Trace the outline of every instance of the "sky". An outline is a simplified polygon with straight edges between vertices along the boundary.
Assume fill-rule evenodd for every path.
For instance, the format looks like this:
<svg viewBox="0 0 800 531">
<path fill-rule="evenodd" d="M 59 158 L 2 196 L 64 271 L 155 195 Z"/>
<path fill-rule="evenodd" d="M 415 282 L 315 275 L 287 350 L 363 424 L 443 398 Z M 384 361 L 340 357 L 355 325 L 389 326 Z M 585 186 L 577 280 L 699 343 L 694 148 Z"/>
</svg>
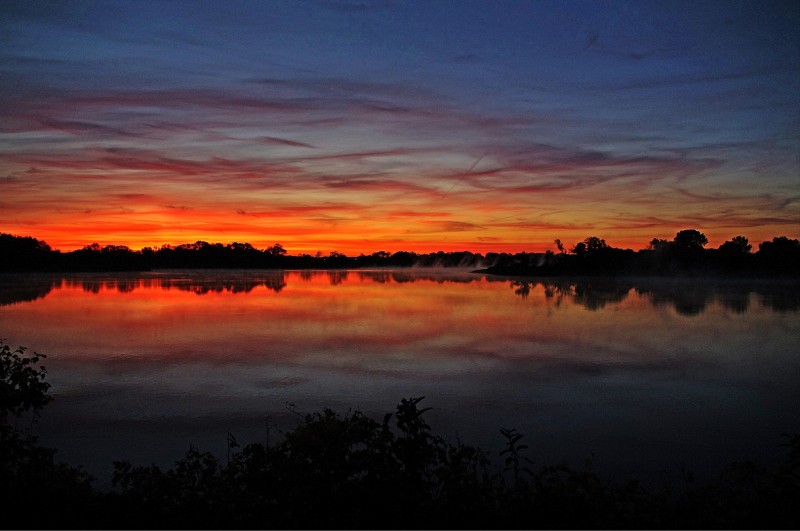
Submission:
<svg viewBox="0 0 800 531">
<path fill-rule="evenodd" d="M 595 235 L 618 247 L 643 249 L 653 237 L 671 239 L 679 229 L 699 228 L 714 247 L 739 234 L 756 243 L 778 236 L 800 237 L 800 3 L 760 1 L 431 1 L 351 0 L 243 1 L 5 1 L 0 11 L 0 232 L 36 237 L 65 252 L 94 242 L 139 247 L 194 242 L 248 242 L 261 249 L 279 242 L 291 254 L 338 251 L 350 255 L 383 250 L 509 252 L 553 250 L 556 237 L 569 245 Z"/>
</svg>

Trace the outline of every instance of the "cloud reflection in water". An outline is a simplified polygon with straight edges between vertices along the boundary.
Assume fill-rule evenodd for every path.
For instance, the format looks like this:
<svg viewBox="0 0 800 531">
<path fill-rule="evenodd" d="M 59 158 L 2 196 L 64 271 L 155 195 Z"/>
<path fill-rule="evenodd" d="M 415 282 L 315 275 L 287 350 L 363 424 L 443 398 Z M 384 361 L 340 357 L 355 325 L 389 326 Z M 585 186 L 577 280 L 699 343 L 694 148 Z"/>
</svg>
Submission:
<svg viewBox="0 0 800 531">
<path fill-rule="evenodd" d="M 128 453 L 144 460 L 179 456 L 189 442 L 214 449 L 232 429 L 240 440 L 261 436 L 267 414 L 286 429 L 294 423 L 284 404 L 292 401 L 303 412 L 331 406 L 344 412 L 355 406 L 376 414 L 391 410 L 400 397 L 425 395 L 433 408 L 430 422 L 446 435 L 491 446 L 500 427 L 512 426 L 529 435 L 539 461 L 584 458 L 595 451 L 606 464 L 625 458 L 632 470 L 677 465 L 683 460 L 703 467 L 764 451 L 764 438 L 797 428 L 796 377 L 799 372 L 800 330 L 797 287 L 783 284 L 712 283 L 687 280 L 514 280 L 439 271 L 290 271 L 192 272 L 183 271 L 124 275 L 25 276 L 1 286 L 0 328 L 10 344 L 22 344 L 46 355 L 55 400 L 41 426 L 43 439 L 61 449 L 65 458 L 100 467 Z"/>
</svg>

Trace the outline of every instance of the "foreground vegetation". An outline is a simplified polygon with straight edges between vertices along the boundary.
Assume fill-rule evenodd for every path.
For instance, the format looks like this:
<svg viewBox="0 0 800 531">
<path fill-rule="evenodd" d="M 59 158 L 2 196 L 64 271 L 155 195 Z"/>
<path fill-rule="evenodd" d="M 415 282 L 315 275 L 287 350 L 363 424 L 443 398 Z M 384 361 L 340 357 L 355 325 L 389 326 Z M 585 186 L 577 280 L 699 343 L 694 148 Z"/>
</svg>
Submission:
<svg viewBox="0 0 800 531">
<path fill-rule="evenodd" d="M 730 464 L 712 484 L 696 485 L 687 473 L 681 486 L 651 490 L 634 481 L 620 484 L 607 483 L 588 467 L 574 468 L 564 463 L 535 468 L 520 434 L 512 429 L 500 429 L 506 445 L 493 465 L 486 451 L 436 436 L 425 421 L 421 398 L 403 399 L 395 411 L 376 421 L 357 411 L 341 416 L 328 409 L 307 415 L 276 445 L 255 443 L 241 447 L 232 434 L 228 434 L 228 454 L 224 462 L 193 447 L 167 471 L 155 466 L 135 466 L 126 461 L 114 462 L 113 491 L 96 491 L 85 471 L 55 461 L 55 450 L 43 448 L 30 432 L 43 407 L 50 401 L 41 354 L 28 355 L 22 347 L 14 351 L 0 342 L 0 495 L 5 503 L 5 527 L 32 528 L 608 528 L 797 528 L 800 518 L 800 435 L 787 436 L 787 459 L 777 470 L 768 470 L 750 462 Z"/>
<path fill-rule="evenodd" d="M 142 271 L 154 269 L 212 269 L 235 268 L 278 269 L 348 269 L 390 267 L 458 267 L 481 268 L 488 273 L 507 275 L 546 276 L 691 276 L 798 277 L 800 273 L 800 241 L 783 236 L 759 244 L 756 253 L 745 236 L 736 236 L 714 249 L 706 249 L 707 237 L 697 229 L 687 229 L 677 233 L 673 240 L 653 239 L 647 249 L 636 251 L 611 247 L 600 237 L 589 237 L 569 248 L 556 239 L 557 252 L 508 254 L 504 253 L 441 252 L 422 254 L 403 251 L 392 253 L 383 251 L 352 257 L 336 252 L 326 255 L 291 255 L 279 244 L 260 250 L 247 243 L 220 244 L 201 241 L 175 246 L 165 245 L 158 249 L 148 247 L 135 251 L 124 246 L 92 244 L 75 251 L 63 253 L 34 238 L 0 234 L 0 271 Z"/>
</svg>

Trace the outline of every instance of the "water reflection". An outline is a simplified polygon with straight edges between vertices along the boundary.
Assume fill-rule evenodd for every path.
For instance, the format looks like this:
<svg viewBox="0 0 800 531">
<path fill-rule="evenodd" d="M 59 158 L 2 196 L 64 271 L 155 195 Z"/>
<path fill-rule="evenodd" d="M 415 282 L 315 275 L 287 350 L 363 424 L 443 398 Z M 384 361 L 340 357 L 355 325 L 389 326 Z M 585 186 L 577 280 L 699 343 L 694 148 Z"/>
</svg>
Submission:
<svg viewBox="0 0 800 531">
<path fill-rule="evenodd" d="M 797 284 L 784 282 L 761 282 L 757 283 L 712 281 L 697 282 L 692 280 L 608 279 L 573 280 L 560 279 L 536 281 L 513 280 L 509 282 L 515 294 L 526 299 L 537 286 L 541 286 L 545 298 L 552 301 L 557 308 L 565 299 L 594 311 L 603 310 L 607 305 L 620 303 L 632 293 L 649 301 L 654 308 L 673 308 L 678 314 L 689 317 L 701 315 L 715 301 L 727 310 L 737 314 L 744 314 L 750 309 L 752 296 L 758 297 L 759 304 L 776 312 L 800 312 L 800 288 Z"/>
<path fill-rule="evenodd" d="M 632 288 L 632 285 L 622 284 L 612 280 L 599 281 L 595 280 L 585 280 L 571 282 L 567 280 L 542 281 L 543 294 L 548 299 L 553 299 L 556 306 L 560 306 L 566 297 L 574 303 L 595 311 L 604 308 L 607 304 L 620 302 L 625 299 Z M 517 280 L 510 283 L 514 289 L 514 293 L 524 298 L 528 297 L 532 289 L 536 287 L 537 282 L 521 281 Z"/>
<path fill-rule="evenodd" d="M 225 292 L 236 293 L 249 293 L 259 287 L 264 287 L 278 294 L 287 285 L 284 271 L 251 274 L 235 273 L 229 275 L 225 273 L 195 273 L 164 276 L 133 276 L 122 274 L 113 276 L 92 274 L 79 274 L 62 277 L 45 274 L 37 275 L 0 275 L 0 305 L 5 305 L 32 301 L 47 296 L 52 290 L 81 288 L 86 293 L 97 294 L 110 291 L 121 293 L 131 293 L 138 289 L 155 289 L 188 291 L 200 295 Z"/>
<path fill-rule="evenodd" d="M 342 413 L 355 406 L 383 414 L 402 397 L 426 395 L 432 407 L 430 423 L 445 433 L 485 447 L 495 443 L 498 427 L 516 427 L 530 436 L 535 459 L 543 464 L 595 452 L 609 463 L 619 455 L 638 465 L 663 456 L 654 467 L 694 459 L 695 465 L 718 455 L 726 461 L 754 456 L 764 436 L 797 429 L 798 327 L 798 287 L 790 284 L 609 279 L 509 279 L 454 271 L 355 270 L 351 271 L 176 271 L 141 274 L 23 275 L 0 277 L 0 337 L 48 355 L 49 377 L 55 399 L 40 427 L 47 443 L 60 448 L 74 462 L 108 467 L 111 460 L 139 454 L 138 463 L 163 458 L 167 465 L 191 442 L 212 450 L 230 430 L 242 440 L 255 440 L 267 414 L 278 420 L 286 400 L 301 405 L 303 413 L 331 406 Z M 293 427 L 294 417 L 287 416 L 280 429 Z"/>
<path fill-rule="evenodd" d="M 32 301 L 45 297 L 54 289 L 79 287 L 85 292 L 95 294 L 109 291 L 131 293 L 138 289 L 182 290 L 201 295 L 212 293 L 249 293 L 261 287 L 278 294 L 291 283 L 308 283 L 326 279 L 330 286 L 339 286 L 357 281 L 381 284 L 401 284 L 418 282 L 453 283 L 469 284 L 479 282 L 507 283 L 518 298 L 527 299 L 536 288 L 541 289 L 543 297 L 557 308 L 566 300 L 593 311 L 599 311 L 607 306 L 620 303 L 633 293 L 647 300 L 655 308 L 672 308 L 680 315 L 689 317 L 701 315 L 710 305 L 717 303 L 732 313 L 743 314 L 750 310 L 755 299 L 760 305 L 776 312 L 800 312 L 800 284 L 782 281 L 767 281 L 749 282 L 679 279 L 565 279 L 509 280 L 504 278 L 463 272 L 403 270 L 330 270 L 326 271 L 304 270 L 300 271 L 273 271 L 177 272 L 134 274 L 77 274 L 65 276 L 42 274 L 8 274 L 0 276 L 0 306 Z"/>
<path fill-rule="evenodd" d="M 327 275 L 329 279 L 331 285 L 338 285 L 347 280 L 348 274 L 348 270 L 333 270 L 331 271 L 327 271 Z"/>
<path fill-rule="evenodd" d="M 0 274 L 0 306 L 6 305 L 10 305 L 22 302 L 30 302 L 44 297 L 54 289 L 61 287 L 62 283 L 62 278 L 34 275 L 18 275 Z"/>
</svg>

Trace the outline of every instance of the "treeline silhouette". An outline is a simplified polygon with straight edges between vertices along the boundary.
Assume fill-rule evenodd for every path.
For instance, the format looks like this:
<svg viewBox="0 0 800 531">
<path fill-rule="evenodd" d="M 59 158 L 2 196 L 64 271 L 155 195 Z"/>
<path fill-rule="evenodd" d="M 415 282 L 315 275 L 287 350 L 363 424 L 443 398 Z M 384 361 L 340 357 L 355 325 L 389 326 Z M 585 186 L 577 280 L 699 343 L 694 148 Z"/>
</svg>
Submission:
<svg viewBox="0 0 800 531">
<path fill-rule="evenodd" d="M 350 269 L 377 267 L 479 267 L 486 264 L 484 256 L 469 252 L 441 252 L 424 254 L 402 251 L 391 253 L 384 251 L 353 257 L 334 251 L 327 255 L 290 255 L 279 243 L 260 251 L 248 243 L 221 244 L 202 241 L 175 246 L 165 245 L 158 249 L 148 247 L 135 251 L 125 246 L 92 244 L 71 252 L 52 250 L 48 244 L 35 238 L 0 234 L 0 271 L 144 271 L 155 269 Z"/>
<path fill-rule="evenodd" d="M 636 275 L 641 276 L 706 276 L 710 275 L 754 277 L 763 276 L 795 277 L 800 275 L 800 241 L 782 236 L 760 243 L 755 253 L 746 236 L 736 236 L 714 249 L 706 249 L 707 237 L 697 229 L 679 231 L 673 240 L 653 239 L 647 249 L 636 251 L 611 247 L 602 238 L 591 236 L 567 249 L 559 240 L 555 241 L 559 252 L 509 254 L 505 253 L 439 252 L 422 254 L 406 251 L 391 253 L 383 251 L 351 257 L 341 253 L 291 255 L 279 244 L 260 250 L 247 243 L 220 244 L 201 241 L 175 246 L 165 245 L 157 249 L 148 246 L 136 252 L 125 246 L 92 244 L 78 250 L 63 253 L 34 238 L 0 234 L 0 271 L 145 271 L 155 269 L 338 269 L 424 267 L 484 268 L 483 272 L 506 275 L 573 276 L 577 275 L 606 276 Z"/>
<path fill-rule="evenodd" d="M 800 277 L 800 241 L 783 236 L 759 244 L 757 253 L 752 252 L 752 246 L 745 236 L 737 236 L 725 242 L 716 249 L 706 249 L 707 237 L 696 229 L 687 229 L 678 232 L 673 240 L 652 239 L 648 248 L 637 251 L 612 247 L 599 237 L 588 237 L 568 250 L 559 240 L 555 240 L 559 252 L 548 251 L 544 254 L 524 253 L 512 256 L 501 256 L 496 263 L 481 271 L 494 274 L 529 276 L 684 276 L 693 277 L 716 276 L 755 277 Z"/>
<path fill-rule="evenodd" d="M 137 467 L 126 461 L 115 461 L 111 491 L 96 491 L 87 472 L 55 460 L 56 450 L 42 447 L 30 429 L 50 399 L 41 354 L 28 355 L 22 346 L 14 351 L 0 341 L 0 498 L 4 503 L 4 524 L 14 528 L 333 528 L 797 528 L 800 517 L 800 435 L 786 436 L 787 457 L 777 469 L 766 469 L 752 462 L 731 463 L 714 481 L 700 484 L 685 470 L 679 483 L 651 489 L 634 480 L 611 484 L 595 474 L 589 463 L 577 468 L 564 463 L 536 468 L 521 434 L 513 429 L 500 429 L 505 445 L 493 466 L 488 451 L 434 435 L 423 414 L 431 408 L 419 408 L 422 398 L 403 399 L 395 411 L 376 421 L 357 411 L 342 416 L 329 409 L 299 417 L 297 426 L 275 443 L 253 443 L 242 447 L 230 432 L 225 461 L 193 447 L 167 471 L 155 465 Z"/>
</svg>

